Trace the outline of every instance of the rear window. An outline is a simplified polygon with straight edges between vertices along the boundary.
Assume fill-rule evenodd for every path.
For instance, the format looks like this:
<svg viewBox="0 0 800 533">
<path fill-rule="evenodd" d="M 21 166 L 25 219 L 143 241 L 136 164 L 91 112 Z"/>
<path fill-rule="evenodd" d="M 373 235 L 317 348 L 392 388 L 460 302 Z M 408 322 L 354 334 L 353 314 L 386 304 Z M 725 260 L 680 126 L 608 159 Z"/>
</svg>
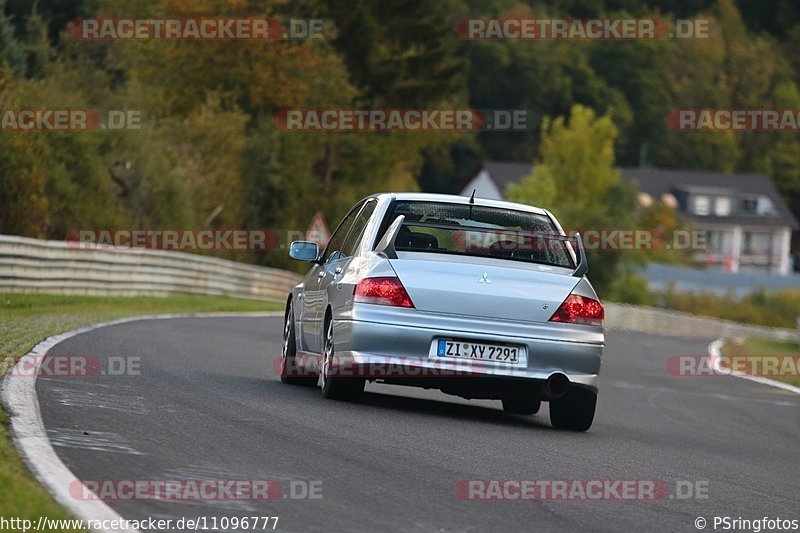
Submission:
<svg viewBox="0 0 800 533">
<path fill-rule="evenodd" d="M 549 218 L 545 215 L 507 209 L 481 206 L 417 201 L 396 201 L 388 213 L 383 226 L 387 227 L 398 215 L 405 215 L 405 220 L 395 241 L 396 250 L 486 257 L 574 268 L 574 264 L 566 244 L 566 238 L 559 234 Z"/>
</svg>

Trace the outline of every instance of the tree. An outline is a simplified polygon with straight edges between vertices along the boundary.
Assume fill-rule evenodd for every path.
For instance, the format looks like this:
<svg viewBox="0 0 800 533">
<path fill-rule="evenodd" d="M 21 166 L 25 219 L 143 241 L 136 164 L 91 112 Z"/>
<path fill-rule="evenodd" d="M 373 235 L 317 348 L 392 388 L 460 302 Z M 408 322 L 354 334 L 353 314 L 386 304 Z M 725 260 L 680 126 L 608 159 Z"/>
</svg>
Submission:
<svg viewBox="0 0 800 533">
<path fill-rule="evenodd" d="M 11 68 L 18 73 L 24 73 L 24 52 L 14 36 L 15 31 L 11 20 L 6 14 L 5 0 L 0 0 L 0 65 L 5 65 Z"/>
<path fill-rule="evenodd" d="M 634 226 L 637 206 L 635 190 L 621 182 L 620 174 L 614 169 L 614 143 L 618 133 L 609 115 L 598 117 L 592 110 L 578 104 L 572 108 L 568 124 L 563 117 L 543 120 L 540 158 L 532 173 L 518 184 L 509 185 L 505 194 L 509 200 L 540 206 L 552 211 L 566 228 L 609 230 L 627 229 Z M 603 250 L 588 253 L 592 280 L 600 292 L 609 290 L 622 262 L 634 258 L 624 252 Z"/>
<path fill-rule="evenodd" d="M 4 132 L 0 138 L 0 233 L 41 237 L 45 235 L 45 226 L 48 209 L 48 201 L 45 191 L 45 174 L 41 158 L 42 144 L 25 137 L 21 134 Z"/>
<path fill-rule="evenodd" d="M 612 188 L 620 184 L 620 175 L 614 168 L 614 143 L 618 133 L 610 116 L 597 117 L 594 111 L 581 105 L 574 105 L 568 124 L 562 116 L 552 120 L 545 117 L 542 127 L 542 139 L 540 147 L 540 163 L 535 166 L 532 175 L 522 180 L 520 184 L 511 184 L 505 194 L 512 200 L 528 200 L 532 203 L 545 205 L 564 223 L 571 227 L 580 227 L 606 213 L 608 207 L 598 200 L 604 198 Z"/>
<path fill-rule="evenodd" d="M 531 111 L 537 115 L 559 116 L 568 114 L 573 105 L 580 104 L 602 113 L 611 113 L 617 127 L 624 130 L 631 121 L 631 112 L 622 92 L 609 86 L 600 74 L 590 65 L 587 43 L 559 41 L 476 41 L 463 43 L 463 52 L 470 64 L 468 79 L 470 106 L 479 109 L 515 109 Z M 485 156 L 489 159 L 531 160 L 536 152 L 539 140 L 538 128 L 525 132 L 482 131 L 477 135 Z M 507 13 L 512 17 L 546 17 L 546 13 L 524 11 Z"/>
<path fill-rule="evenodd" d="M 369 106 L 392 106 L 427 107 L 441 102 L 444 95 L 460 94 L 464 98 L 464 59 L 455 53 L 458 41 L 453 31 L 452 13 L 457 3 L 452 0 L 433 2 L 422 0 L 352 0 L 342 1 L 326 0 L 323 16 L 332 17 L 338 33 L 333 43 L 343 58 L 353 83 L 360 91 L 359 103 Z"/>
<path fill-rule="evenodd" d="M 26 20 L 24 40 L 22 41 L 22 45 L 26 59 L 26 64 L 25 75 L 30 78 L 38 78 L 44 76 L 46 67 L 50 63 L 53 52 L 48 38 L 46 21 L 38 12 L 34 3 L 34 8 Z"/>
<path fill-rule="evenodd" d="M 56 43 L 60 33 L 64 31 L 70 21 L 81 18 L 96 16 L 95 10 L 97 6 L 97 0 L 7 0 L 6 10 L 12 16 L 18 32 L 24 31 L 26 26 L 26 20 L 32 12 L 39 12 L 47 24 L 47 32 L 52 43 Z M 136 3 L 141 4 L 144 0 Z"/>
</svg>

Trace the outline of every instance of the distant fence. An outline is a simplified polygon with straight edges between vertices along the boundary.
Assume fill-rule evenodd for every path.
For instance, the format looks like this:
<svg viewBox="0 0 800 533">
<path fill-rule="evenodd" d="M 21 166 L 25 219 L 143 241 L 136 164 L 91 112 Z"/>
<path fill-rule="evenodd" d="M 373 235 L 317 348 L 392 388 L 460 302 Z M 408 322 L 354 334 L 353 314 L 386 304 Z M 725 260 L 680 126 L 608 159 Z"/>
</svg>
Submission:
<svg viewBox="0 0 800 533">
<path fill-rule="evenodd" d="M 93 249 L 78 248 L 64 241 L 49 241 L 14 236 L 0 235 L 0 292 L 34 292 L 68 294 L 133 296 L 138 295 L 165 295 L 173 293 L 220 295 L 253 299 L 284 299 L 292 286 L 299 282 L 300 276 L 282 270 L 251 265 L 195 254 L 159 250 Z"/>
</svg>

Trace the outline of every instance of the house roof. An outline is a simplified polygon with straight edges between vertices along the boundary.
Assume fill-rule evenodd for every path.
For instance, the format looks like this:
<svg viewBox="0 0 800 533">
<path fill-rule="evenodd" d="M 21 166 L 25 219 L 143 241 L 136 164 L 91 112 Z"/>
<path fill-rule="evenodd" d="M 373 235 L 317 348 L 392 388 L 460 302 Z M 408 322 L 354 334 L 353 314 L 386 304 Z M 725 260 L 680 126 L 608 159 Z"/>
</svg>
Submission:
<svg viewBox="0 0 800 533">
<path fill-rule="evenodd" d="M 764 226 L 774 225 L 787 226 L 797 230 L 800 226 L 768 176 L 759 174 L 727 174 L 719 172 L 680 170 L 671 170 L 648 168 L 631 168 L 625 167 L 620 169 L 623 178 L 638 184 L 639 190 L 656 198 L 677 188 L 692 189 L 732 190 L 741 195 L 765 196 L 770 199 L 776 211 L 776 216 L 735 214 L 730 216 L 698 216 L 686 213 L 690 219 L 711 223 L 715 222 Z"/>
<path fill-rule="evenodd" d="M 623 178 L 627 181 L 636 182 L 640 191 L 660 199 L 664 193 L 672 192 L 675 188 L 696 189 L 701 188 L 734 190 L 743 195 L 763 195 L 770 199 L 777 213 L 773 216 L 736 214 L 731 216 L 700 216 L 684 213 L 689 219 L 710 223 L 735 224 L 753 226 L 787 226 L 795 230 L 800 226 L 768 176 L 759 174 L 727 174 L 720 172 L 623 167 L 619 169 Z M 516 183 L 531 173 L 533 163 L 512 161 L 487 161 L 483 166 L 500 191 L 504 191 L 510 183 Z"/>
<path fill-rule="evenodd" d="M 533 166 L 532 162 L 494 161 L 487 161 L 483 166 L 488 172 L 500 191 L 504 193 L 506 186 L 512 183 L 517 183 L 527 176 L 531 174 Z"/>
</svg>

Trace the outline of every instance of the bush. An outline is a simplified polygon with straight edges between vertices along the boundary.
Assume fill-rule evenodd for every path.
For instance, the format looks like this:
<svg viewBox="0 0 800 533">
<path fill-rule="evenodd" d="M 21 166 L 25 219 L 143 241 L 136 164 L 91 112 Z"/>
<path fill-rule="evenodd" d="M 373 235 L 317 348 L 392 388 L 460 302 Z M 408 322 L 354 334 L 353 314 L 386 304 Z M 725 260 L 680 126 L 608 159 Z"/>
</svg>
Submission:
<svg viewBox="0 0 800 533">
<path fill-rule="evenodd" d="M 794 289 L 783 290 L 770 293 L 760 289 L 740 299 L 730 296 L 722 296 L 709 292 L 677 292 L 673 290 L 668 290 L 659 297 L 664 307 L 693 314 L 718 318 L 740 322 L 775 327 L 792 328 L 796 327 L 796 321 L 800 313 L 800 290 Z"/>
<path fill-rule="evenodd" d="M 653 306 L 674 310 L 691 314 L 756 325 L 794 329 L 797 325 L 797 319 L 800 315 L 800 289 L 788 289 L 772 292 L 760 288 L 742 298 L 737 298 L 733 293 L 722 296 L 709 291 L 694 292 L 690 291 L 677 291 L 672 284 L 664 291 L 653 292 L 648 289 L 647 280 L 632 271 L 627 271 L 614 280 L 606 294 L 600 296 L 604 300 L 634 305 Z"/>
<path fill-rule="evenodd" d="M 656 299 L 654 294 L 649 291 L 647 279 L 632 272 L 627 271 L 613 281 L 609 290 L 607 299 L 612 301 L 634 305 L 647 306 L 651 306 L 655 305 Z"/>
</svg>

